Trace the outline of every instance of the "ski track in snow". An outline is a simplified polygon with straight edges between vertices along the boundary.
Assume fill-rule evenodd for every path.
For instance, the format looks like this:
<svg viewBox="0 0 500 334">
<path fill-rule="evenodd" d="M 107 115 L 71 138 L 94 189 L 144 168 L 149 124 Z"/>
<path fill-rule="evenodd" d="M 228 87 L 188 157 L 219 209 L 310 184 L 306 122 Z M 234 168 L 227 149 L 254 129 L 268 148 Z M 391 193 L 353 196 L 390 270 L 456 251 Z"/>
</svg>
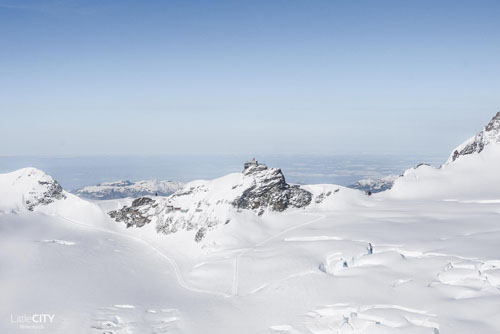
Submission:
<svg viewBox="0 0 500 334">
<path fill-rule="evenodd" d="M 138 237 L 121 233 L 107 229 L 82 223 L 65 217 L 60 217 L 71 223 L 86 227 L 92 229 L 124 237 L 130 239 L 134 240 L 150 248 L 161 257 L 167 260 L 172 266 L 177 280 L 180 286 L 187 290 L 194 292 L 208 294 L 221 297 L 231 297 L 232 295 L 227 294 L 216 291 L 200 289 L 195 287 L 190 286 L 184 279 L 177 263 L 174 258 L 164 253 L 159 249 L 150 243 L 143 239 Z"/>
<path fill-rule="evenodd" d="M 299 224 L 284 230 L 254 245 L 252 248 L 246 249 L 239 253 L 235 258 L 234 263 L 233 292 L 234 296 L 238 295 L 239 281 L 239 265 L 241 257 L 261 246 L 287 233 L 300 228 L 314 223 L 326 217 L 324 214 L 305 213 L 308 215 L 318 216 L 311 220 L 304 223 Z M 294 214 L 297 212 L 293 212 L 289 214 Z M 253 291 L 255 292 L 261 289 L 258 289 Z"/>
<path fill-rule="evenodd" d="M 239 288 L 240 262 L 241 258 L 250 252 L 254 251 L 259 247 L 288 233 L 321 220 L 326 216 L 322 214 L 305 213 L 316 217 L 313 219 L 284 230 L 257 243 L 251 248 L 245 248 L 238 254 L 234 258 L 233 280 L 232 293 L 230 294 L 218 291 L 201 289 L 190 285 L 186 282 L 175 259 L 161 251 L 161 250 L 142 238 L 87 224 L 64 217 L 60 217 L 71 223 L 93 229 L 131 239 L 146 246 L 152 250 L 158 255 L 168 261 L 174 270 L 175 275 L 179 285 L 183 288 L 189 291 L 211 295 L 226 298 L 237 296 Z M 464 257 L 459 255 L 414 251 L 403 250 L 401 247 L 391 247 L 388 245 L 383 245 L 388 247 L 376 253 L 394 251 L 407 257 L 423 258 L 428 257 L 447 257 L 484 264 L 490 261 L 482 261 L 478 258 Z M 350 240 L 336 237 L 332 238 L 323 236 L 314 237 L 296 238 L 285 238 L 284 241 L 337 240 L 345 240 L 357 242 L 366 242 L 363 240 Z M 313 273 L 314 272 L 302 272 L 287 276 L 281 279 L 269 282 L 252 290 L 250 294 L 260 291 L 274 282 L 278 282 Z M 437 282 L 432 282 L 431 285 L 442 284 L 450 284 L 450 282 L 444 282 L 440 280 Z M 498 288 L 499 284 L 496 281 L 496 277 L 494 277 L 495 281 L 491 286 Z M 482 280 L 489 282 L 483 276 Z M 295 211 L 289 214 L 296 214 Z M 397 281 L 394 285 L 399 285 Z M 120 307 L 123 305 L 114 305 Z M 51 239 L 50 242 L 55 242 Z"/>
<path fill-rule="evenodd" d="M 284 230 L 257 243 L 251 248 L 245 249 L 236 256 L 234 261 L 233 288 L 233 293 L 229 294 L 216 291 L 201 289 L 189 285 L 184 279 L 177 263 L 174 258 L 166 254 L 149 242 L 139 237 L 117 232 L 115 231 L 87 224 L 64 217 L 60 216 L 68 222 L 96 230 L 128 238 L 147 246 L 160 256 L 168 261 L 172 265 L 177 280 L 180 286 L 187 290 L 194 292 L 208 294 L 226 298 L 236 296 L 238 295 L 239 279 L 239 270 L 240 260 L 242 256 L 271 241 L 289 232 L 314 223 L 326 217 L 324 214 L 305 213 L 317 217 L 304 223 L 299 224 Z M 293 212 L 289 214 L 297 214 Z"/>
</svg>

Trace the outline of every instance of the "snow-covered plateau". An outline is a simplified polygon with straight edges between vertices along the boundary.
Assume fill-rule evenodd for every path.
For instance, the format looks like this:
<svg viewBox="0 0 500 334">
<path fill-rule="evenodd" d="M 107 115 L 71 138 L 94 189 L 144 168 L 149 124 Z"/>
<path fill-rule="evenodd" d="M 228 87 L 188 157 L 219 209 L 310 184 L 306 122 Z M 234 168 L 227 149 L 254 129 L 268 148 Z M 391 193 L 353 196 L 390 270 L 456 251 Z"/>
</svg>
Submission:
<svg viewBox="0 0 500 334">
<path fill-rule="evenodd" d="M 21 333 L 31 329 L 41 333 L 354 333 L 454 333 L 500 333 L 500 112 L 479 134 L 453 151 L 448 162 L 438 169 L 424 164 L 408 170 L 395 179 L 391 189 L 370 195 L 363 191 L 330 184 L 297 186 L 287 183 L 281 170 L 253 161 L 244 165 L 243 171 L 209 181 L 192 181 L 171 195 L 87 201 L 65 191 L 53 178 L 34 168 L 27 168 L 0 175 L 0 333 Z"/>
</svg>

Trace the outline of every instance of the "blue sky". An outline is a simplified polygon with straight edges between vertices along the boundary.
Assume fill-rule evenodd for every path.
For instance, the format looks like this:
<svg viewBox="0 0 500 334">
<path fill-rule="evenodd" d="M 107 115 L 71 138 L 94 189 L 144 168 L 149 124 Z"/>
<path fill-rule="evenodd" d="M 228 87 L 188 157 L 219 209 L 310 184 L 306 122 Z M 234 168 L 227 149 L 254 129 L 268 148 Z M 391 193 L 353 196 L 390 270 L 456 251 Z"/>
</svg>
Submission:
<svg viewBox="0 0 500 334">
<path fill-rule="evenodd" d="M 500 1 L 86 1 L 0 0 L 0 155 L 191 154 L 237 153 L 242 154 L 316 153 L 321 154 L 448 154 L 451 149 L 479 130 L 500 108 Z"/>
</svg>

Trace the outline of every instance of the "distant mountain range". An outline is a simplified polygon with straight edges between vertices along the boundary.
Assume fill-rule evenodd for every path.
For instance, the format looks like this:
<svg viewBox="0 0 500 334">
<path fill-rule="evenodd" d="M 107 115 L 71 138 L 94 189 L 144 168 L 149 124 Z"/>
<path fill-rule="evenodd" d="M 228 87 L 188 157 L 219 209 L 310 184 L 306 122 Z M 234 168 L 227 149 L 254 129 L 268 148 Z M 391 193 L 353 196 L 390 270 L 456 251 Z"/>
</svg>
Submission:
<svg viewBox="0 0 500 334">
<path fill-rule="evenodd" d="M 366 192 L 375 193 L 385 191 L 391 189 L 394 182 L 400 175 L 391 175 L 378 179 L 374 179 L 370 178 L 361 180 L 349 186 L 349 188 L 357 189 L 362 190 Z"/>
<path fill-rule="evenodd" d="M 92 186 L 88 186 L 74 191 L 75 194 L 83 198 L 99 200 L 105 200 L 131 197 L 135 198 L 143 196 L 168 196 L 172 194 L 183 187 L 184 183 L 165 180 L 162 181 L 156 180 L 138 181 L 134 182 L 123 180 L 122 181 L 108 182 Z"/>
</svg>

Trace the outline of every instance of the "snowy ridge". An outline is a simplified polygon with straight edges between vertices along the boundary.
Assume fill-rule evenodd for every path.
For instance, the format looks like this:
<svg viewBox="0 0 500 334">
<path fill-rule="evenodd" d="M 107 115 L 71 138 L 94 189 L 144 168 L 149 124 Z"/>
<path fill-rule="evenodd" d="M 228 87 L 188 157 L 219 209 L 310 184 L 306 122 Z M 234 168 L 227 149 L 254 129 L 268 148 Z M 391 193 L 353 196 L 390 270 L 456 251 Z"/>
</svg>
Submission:
<svg viewBox="0 0 500 334">
<path fill-rule="evenodd" d="M 456 148 L 450 156 L 446 164 L 453 162 L 460 157 L 471 154 L 476 154 L 482 152 L 486 146 L 492 143 L 500 143 L 500 112 L 498 112 L 485 127 L 484 129 L 475 136 L 471 138 Z"/>
<path fill-rule="evenodd" d="M 75 194 L 83 198 L 101 200 L 105 200 L 131 197 L 135 198 L 149 195 L 166 196 L 170 195 L 183 187 L 183 183 L 165 180 L 150 180 L 133 182 L 126 180 L 111 182 L 107 182 L 92 186 L 88 186 L 74 191 Z"/>
<path fill-rule="evenodd" d="M 301 187 L 287 184 L 280 169 L 272 168 L 254 161 L 246 165 L 242 173 L 235 173 L 210 181 L 199 180 L 188 183 L 183 189 L 164 199 L 153 199 L 145 197 L 135 200 L 130 206 L 126 206 L 119 210 L 110 211 L 109 215 L 116 220 L 123 222 L 129 227 L 133 226 L 141 227 L 149 223 L 155 224 L 157 231 L 166 234 L 174 233 L 179 230 L 197 230 L 195 241 L 201 241 L 207 231 L 221 225 L 229 223 L 240 211 L 245 209 L 254 211 L 259 216 L 268 211 L 283 211 L 289 208 L 304 208 L 313 202 L 318 205 L 326 198 L 339 191 L 339 187 L 331 185 L 327 191 L 317 191 L 318 187 Z"/>
</svg>

